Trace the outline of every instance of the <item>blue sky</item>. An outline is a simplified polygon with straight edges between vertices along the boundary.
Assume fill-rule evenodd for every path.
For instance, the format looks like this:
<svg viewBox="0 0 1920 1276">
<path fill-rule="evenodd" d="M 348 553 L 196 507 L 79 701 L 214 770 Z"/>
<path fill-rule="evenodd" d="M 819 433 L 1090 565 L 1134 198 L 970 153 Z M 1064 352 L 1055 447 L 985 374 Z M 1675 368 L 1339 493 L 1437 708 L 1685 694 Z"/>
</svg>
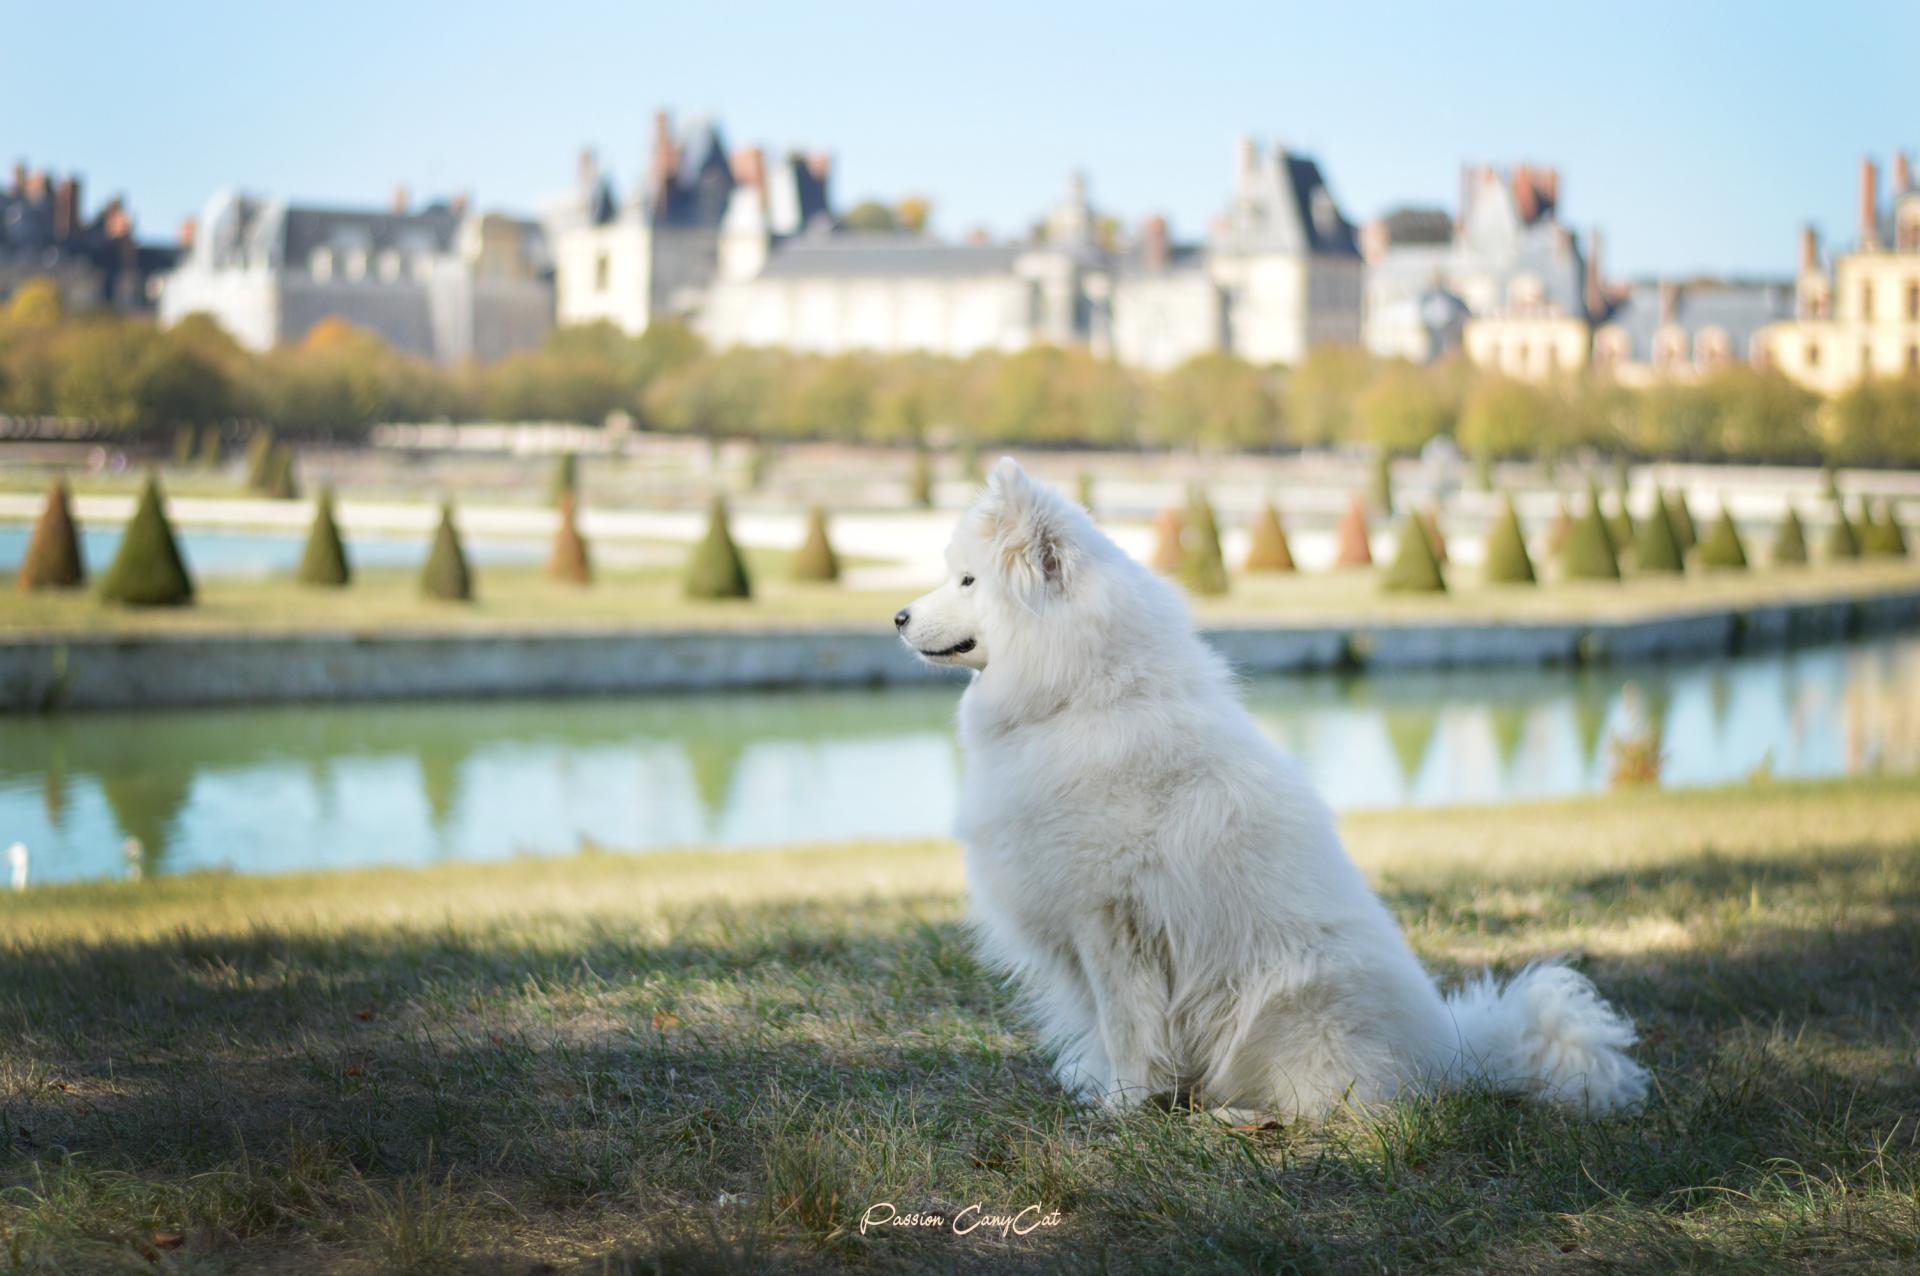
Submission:
<svg viewBox="0 0 1920 1276">
<path fill-rule="evenodd" d="M 533 3 L 257 5 L 103 3 L 78 11 L 40 0 L 9 5 L 0 50 L 0 158 L 83 172 L 90 206 L 116 189 L 129 195 L 145 234 L 165 234 L 223 184 L 324 202 L 382 201 L 403 181 L 417 197 L 466 188 L 482 206 L 528 210 L 571 179 L 576 151 L 588 144 L 627 182 L 642 168 L 655 106 L 719 115 L 730 143 L 832 150 L 838 200 L 926 193 L 946 234 L 981 224 L 1012 234 L 1034 221 L 1074 168 L 1086 171 L 1095 203 L 1131 222 L 1152 211 L 1169 213 L 1177 235 L 1197 237 L 1225 198 L 1235 137 L 1246 132 L 1316 154 L 1349 218 L 1359 221 L 1402 202 L 1454 204 L 1462 161 L 1557 163 L 1566 217 L 1605 229 L 1610 273 L 1790 273 L 1797 225 L 1811 218 L 1831 240 L 1852 238 L 1860 155 L 1920 146 L 1920 109 L 1912 86 L 1920 4 L 1889 0 L 1807 6 L 1692 2 L 1327 4 L 629 4 Z"/>
</svg>

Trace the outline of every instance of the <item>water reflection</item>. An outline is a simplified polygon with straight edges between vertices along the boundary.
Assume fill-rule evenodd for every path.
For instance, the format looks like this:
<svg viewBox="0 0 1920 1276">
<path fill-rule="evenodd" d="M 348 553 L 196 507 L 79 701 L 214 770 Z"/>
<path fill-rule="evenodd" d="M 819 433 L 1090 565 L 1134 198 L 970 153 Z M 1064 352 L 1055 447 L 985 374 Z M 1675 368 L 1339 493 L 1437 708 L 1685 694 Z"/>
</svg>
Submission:
<svg viewBox="0 0 1920 1276">
<path fill-rule="evenodd" d="M 697 843 L 739 846 L 859 837 L 938 836 L 951 828 L 959 760 L 950 725 L 955 688 L 627 700 L 272 708 L 10 719 L 0 734 L 0 844 L 28 843 L 36 882 L 125 874 L 121 845 L 137 839 L 142 873 L 220 866 L 255 872 L 570 850 L 582 842 L 635 849 Z M 1908 637 L 1671 669 L 1454 673 L 1252 681 L 1246 696 L 1262 728 L 1305 763 L 1336 807 L 1351 808 L 1498 801 L 1600 790 L 1608 782 L 1610 738 L 1639 731 L 1629 701 L 1660 731 L 1669 786 L 1731 782 L 1763 769 L 1781 777 L 1920 770 L 1920 640 Z"/>
</svg>

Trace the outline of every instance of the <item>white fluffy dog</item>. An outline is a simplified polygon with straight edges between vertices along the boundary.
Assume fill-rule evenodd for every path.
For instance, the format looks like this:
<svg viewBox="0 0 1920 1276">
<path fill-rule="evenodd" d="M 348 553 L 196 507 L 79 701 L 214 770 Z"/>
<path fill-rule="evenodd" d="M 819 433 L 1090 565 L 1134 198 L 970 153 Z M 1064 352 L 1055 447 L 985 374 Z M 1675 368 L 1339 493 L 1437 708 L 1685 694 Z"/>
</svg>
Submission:
<svg viewBox="0 0 1920 1276">
<path fill-rule="evenodd" d="M 1072 1092 L 1124 1107 L 1154 1096 L 1196 1101 L 1226 1113 L 1318 1117 L 1343 1102 L 1379 1102 L 1405 1089 L 1479 1080 L 1593 1114 L 1634 1107 L 1645 1094 L 1647 1073 L 1624 1053 L 1635 1033 L 1583 976 L 1562 965 L 1533 965 L 1503 986 L 1484 978 L 1444 998 L 1342 847 L 1331 813 L 1293 762 L 1263 737 L 1239 702 L 1227 668 L 1198 637 L 1179 593 L 1116 547 L 1080 509 L 1003 458 L 948 547 L 949 580 L 896 615 L 899 636 L 926 660 L 975 670 L 957 715 L 967 760 L 959 808 L 975 920 L 986 959 L 1015 978 L 1057 1056 L 1056 1075 Z"/>
</svg>

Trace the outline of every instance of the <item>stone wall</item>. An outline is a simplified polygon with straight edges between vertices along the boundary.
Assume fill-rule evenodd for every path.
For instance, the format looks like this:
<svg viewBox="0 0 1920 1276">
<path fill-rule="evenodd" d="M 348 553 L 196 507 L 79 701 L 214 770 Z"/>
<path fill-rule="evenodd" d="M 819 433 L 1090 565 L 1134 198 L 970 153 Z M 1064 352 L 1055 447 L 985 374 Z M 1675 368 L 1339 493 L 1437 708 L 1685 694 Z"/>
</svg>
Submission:
<svg viewBox="0 0 1920 1276">
<path fill-rule="evenodd" d="M 781 634 L 732 630 L 508 633 L 264 634 L 0 638 L 0 712 L 283 702 L 621 694 L 717 689 L 905 684 L 962 676 L 921 665 L 888 633 L 864 628 L 805 630 Z M 1205 636 L 1244 674 L 1306 673 L 1344 668 L 1389 669 L 1559 665 L 1711 658 L 1745 650 L 1842 639 L 1857 634 L 1920 627 L 1920 590 L 1845 599 L 1794 602 L 1615 622 L 1512 624 L 1415 624 L 1348 627 L 1213 626 Z"/>
</svg>

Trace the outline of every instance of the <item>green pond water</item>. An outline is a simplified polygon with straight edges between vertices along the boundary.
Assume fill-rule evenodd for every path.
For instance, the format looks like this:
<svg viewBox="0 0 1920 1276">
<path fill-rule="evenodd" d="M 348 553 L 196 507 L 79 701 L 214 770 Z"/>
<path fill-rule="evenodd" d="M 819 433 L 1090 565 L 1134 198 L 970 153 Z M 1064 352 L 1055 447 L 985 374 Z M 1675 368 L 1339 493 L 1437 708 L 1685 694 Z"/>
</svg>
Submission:
<svg viewBox="0 0 1920 1276">
<path fill-rule="evenodd" d="M 945 835 L 953 822 L 959 758 L 950 723 L 958 685 L 931 688 L 615 699 L 281 707 L 0 718 L 0 846 L 24 843 L 31 883 L 215 868 L 259 872 L 571 852 L 584 844 L 635 851 L 697 844 L 740 848 L 806 841 Z M 1783 778 L 1920 770 L 1920 637 L 1897 637 L 1696 664 L 1639 668 L 1265 679 L 1249 682 L 1246 697 L 1262 728 L 1303 762 L 1338 809 L 1513 801 L 1605 789 L 1615 740 L 1659 729 L 1667 786 L 1736 782 L 1762 769 Z"/>
</svg>

